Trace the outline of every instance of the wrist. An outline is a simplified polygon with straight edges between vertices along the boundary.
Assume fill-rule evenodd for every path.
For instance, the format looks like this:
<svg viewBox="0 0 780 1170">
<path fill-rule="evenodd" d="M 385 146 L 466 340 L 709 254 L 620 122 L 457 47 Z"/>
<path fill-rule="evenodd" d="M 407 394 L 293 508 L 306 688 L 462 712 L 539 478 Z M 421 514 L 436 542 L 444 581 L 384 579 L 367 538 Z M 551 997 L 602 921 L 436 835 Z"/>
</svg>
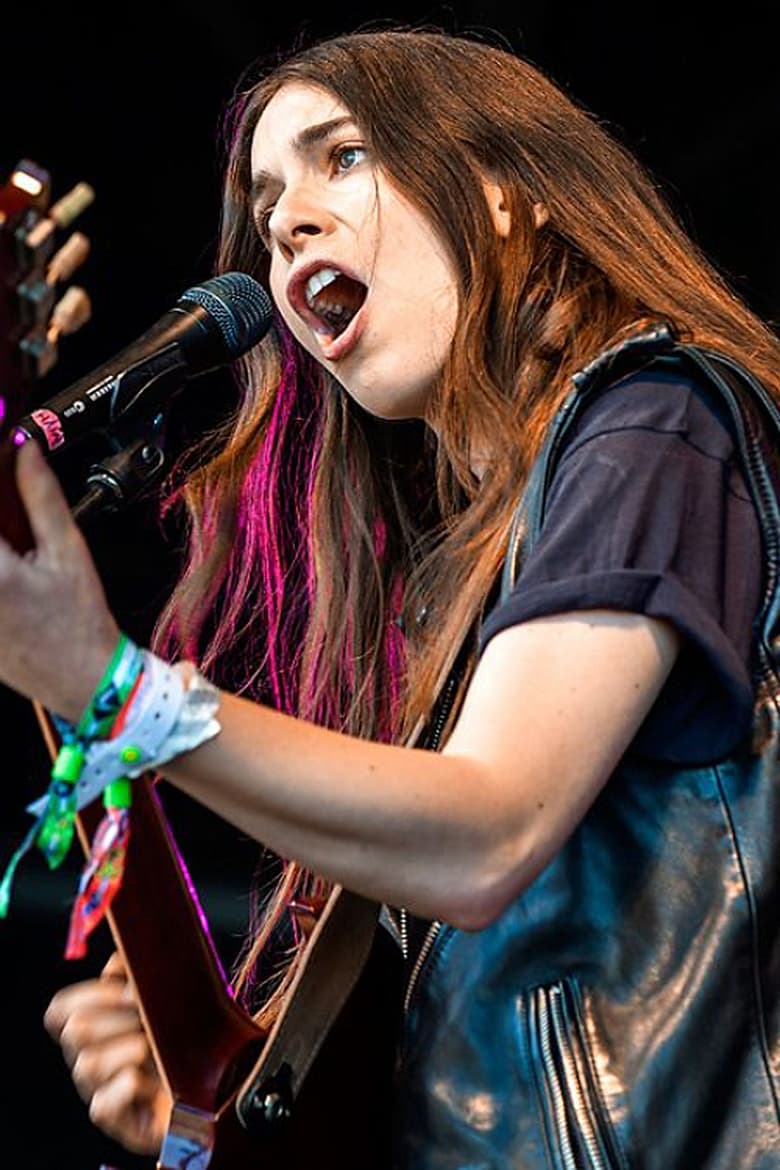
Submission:
<svg viewBox="0 0 780 1170">
<path fill-rule="evenodd" d="M 50 705 L 50 709 L 55 711 L 65 720 L 74 726 L 78 725 L 94 696 L 104 676 L 121 636 L 121 631 L 115 625 L 82 652 L 75 662 L 70 663 L 66 675 L 62 680 L 63 686 L 68 688 L 59 702 Z"/>
<path fill-rule="evenodd" d="M 129 641 L 121 653 L 121 641 L 110 662 L 98 687 L 101 697 L 96 705 L 94 694 L 77 725 L 58 726 L 64 744 L 52 775 L 74 783 L 78 809 L 96 798 L 109 785 L 121 778 L 135 778 L 198 746 L 219 733 L 220 725 L 216 718 L 221 699 L 220 691 L 200 675 L 193 663 L 184 661 L 172 665 L 147 650 L 140 650 Z M 113 703 L 110 691 L 118 688 L 127 700 L 120 705 Z M 108 714 L 98 727 L 95 720 L 95 709 Z M 131 675 L 138 682 L 129 690 L 126 684 Z M 116 687 L 106 687 L 106 679 L 113 676 Z M 140 674 L 136 672 L 134 653 L 140 661 Z M 37 812 L 37 804 L 29 807 L 29 811 Z"/>
<path fill-rule="evenodd" d="M 85 652 L 78 672 L 73 671 L 77 678 L 77 688 L 68 705 L 71 714 L 62 713 L 69 722 L 78 723 L 94 697 L 97 690 L 102 681 L 122 634 L 118 626 L 115 626 Z"/>
<path fill-rule="evenodd" d="M 81 773 L 86 753 L 95 742 L 111 737 L 115 726 L 126 705 L 132 701 L 132 697 L 143 674 L 143 652 L 125 635 L 121 633 L 95 687 L 77 722 L 69 722 L 61 716 L 55 716 L 55 721 L 63 743 L 53 765 L 52 780 L 76 784 Z"/>
</svg>

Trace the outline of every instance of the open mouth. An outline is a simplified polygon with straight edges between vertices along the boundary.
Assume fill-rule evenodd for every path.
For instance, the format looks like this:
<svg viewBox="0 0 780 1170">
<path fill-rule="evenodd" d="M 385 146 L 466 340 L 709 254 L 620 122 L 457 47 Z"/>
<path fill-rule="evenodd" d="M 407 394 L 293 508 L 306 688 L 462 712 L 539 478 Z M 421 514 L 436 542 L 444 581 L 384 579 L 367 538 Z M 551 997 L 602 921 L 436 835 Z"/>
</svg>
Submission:
<svg viewBox="0 0 780 1170">
<path fill-rule="evenodd" d="M 306 281 L 304 292 L 306 303 L 320 325 L 319 331 L 327 332 L 334 340 L 345 331 L 364 303 L 368 290 L 363 283 L 333 268 L 321 268 Z"/>
</svg>

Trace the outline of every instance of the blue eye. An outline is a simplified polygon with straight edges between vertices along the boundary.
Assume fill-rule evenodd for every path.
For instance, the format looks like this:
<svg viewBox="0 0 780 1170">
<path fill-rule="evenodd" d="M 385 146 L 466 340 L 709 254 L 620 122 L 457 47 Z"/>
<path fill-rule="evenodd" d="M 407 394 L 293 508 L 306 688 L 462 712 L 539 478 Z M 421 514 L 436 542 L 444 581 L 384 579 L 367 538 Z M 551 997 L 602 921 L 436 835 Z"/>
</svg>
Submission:
<svg viewBox="0 0 780 1170">
<path fill-rule="evenodd" d="M 333 157 L 339 171 L 344 171 L 350 170 L 360 162 L 362 162 L 367 152 L 365 147 L 356 145 L 338 147 L 334 152 Z"/>
</svg>

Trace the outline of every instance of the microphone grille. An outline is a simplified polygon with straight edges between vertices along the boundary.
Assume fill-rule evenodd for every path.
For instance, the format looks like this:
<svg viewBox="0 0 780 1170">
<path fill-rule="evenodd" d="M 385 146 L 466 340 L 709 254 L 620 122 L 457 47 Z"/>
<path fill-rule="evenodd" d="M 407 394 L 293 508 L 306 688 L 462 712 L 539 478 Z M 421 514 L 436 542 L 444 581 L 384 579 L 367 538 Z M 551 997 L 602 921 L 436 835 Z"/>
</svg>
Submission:
<svg viewBox="0 0 780 1170">
<path fill-rule="evenodd" d="M 179 299 L 200 305 L 211 315 L 223 338 L 231 360 L 240 356 L 263 338 L 271 324 L 273 313 L 272 303 L 264 288 L 253 278 L 244 272 L 228 272 L 188 289 Z"/>
</svg>

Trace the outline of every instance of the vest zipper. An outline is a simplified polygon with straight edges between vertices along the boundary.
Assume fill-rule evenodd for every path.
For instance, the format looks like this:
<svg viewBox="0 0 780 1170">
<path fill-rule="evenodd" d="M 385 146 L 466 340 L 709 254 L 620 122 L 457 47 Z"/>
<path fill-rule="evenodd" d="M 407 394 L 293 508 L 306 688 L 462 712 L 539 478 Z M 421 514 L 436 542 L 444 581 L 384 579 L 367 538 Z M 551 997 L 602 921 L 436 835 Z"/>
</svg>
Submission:
<svg viewBox="0 0 780 1170">
<path fill-rule="evenodd" d="M 431 924 L 425 937 L 416 961 L 410 975 L 404 999 L 403 1009 L 406 1014 L 409 1009 L 413 992 L 417 984 L 421 970 L 443 925 L 442 921 L 434 920 Z"/>
<path fill-rule="evenodd" d="M 566 1004 L 564 985 L 554 985 L 547 988 L 538 988 L 534 994 L 528 1017 L 532 1030 L 536 1032 L 535 1052 L 542 1069 L 547 1094 L 542 1096 L 549 1120 L 555 1133 L 563 1170 L 609 1170 L 615 1164 L 606 1150 L 611 1144 L 596 1131 L 595 1102 L 589 1099 L 587 1084 L 583 1085 L 584 1074 L 579 1066 L 575 1046 L 576 1039 L 571 1034 L 570 1007 Z"/>
<path fill-rule="evenodd" d="M 565 1097 L 559 1073 L 553 1055 L 551 1033 L 552 1029 L 550 1014 L 544 995 L 540 995 L 537 1003 L 538 1015 L 539 1047 L 546 1085 L 551 1099 L 550 1111 L 552 1115 L 551 1119 L 558 1139 L 558 1148 L 563 1160 L 564 1170 L 579 1170 L 575 1153 L 570 1136 Z"/>
<path fill-rule="evenodd" d="M 564 1016 L 563 995 L 561 987 L 552 988 L 550 996 L 552 1016 L 561 1047 L 561 1055 L 565 1078 L 569 1090 L 572 1107 L 577 1123 L 579 1134 L 586 1149 L 590 1164 L 596 1170 L 608 1170 L 594 1127 L 590 1109 L 587 1103 L 570 1043 L 568 1026 Z"/>
</svg>

